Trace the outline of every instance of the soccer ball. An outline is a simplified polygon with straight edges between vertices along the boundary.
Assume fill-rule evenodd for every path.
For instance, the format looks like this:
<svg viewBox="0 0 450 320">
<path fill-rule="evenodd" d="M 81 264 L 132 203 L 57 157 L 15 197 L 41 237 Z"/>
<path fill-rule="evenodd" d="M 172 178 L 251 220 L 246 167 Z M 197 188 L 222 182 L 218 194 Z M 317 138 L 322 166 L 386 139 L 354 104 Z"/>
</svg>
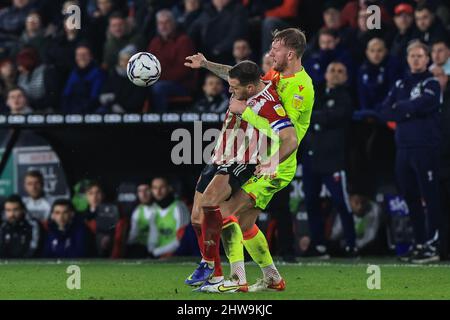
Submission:
<svg viewBox="0 0 450 320">
<path fill-rule="evenodd" d="M 141 52 L 132 56 L 129 61 L 127 67 L 127 73 L 129 80 L 138 86 L 142 87 L 146 87 L 150 86 L 156 82 L 159 78 L 161 74 L 161 66 L 159 61 L 153 54 L 146 52 Z"/>
</svg>

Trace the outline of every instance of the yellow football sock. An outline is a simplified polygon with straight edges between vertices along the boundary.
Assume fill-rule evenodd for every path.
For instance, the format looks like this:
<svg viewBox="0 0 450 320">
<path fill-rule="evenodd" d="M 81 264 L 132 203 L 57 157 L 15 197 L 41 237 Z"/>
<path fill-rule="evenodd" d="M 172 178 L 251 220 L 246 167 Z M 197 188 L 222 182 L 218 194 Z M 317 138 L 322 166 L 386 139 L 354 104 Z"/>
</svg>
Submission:
<svg viewBox="0 0 450 320">
<path fill-rule="evenodd" d="M 259 229 L 255 224 L 250 230 L 244 233 L 244 240 L 243 242 L 246 249 L 254 261 L 258 264 L 260 268 L 265 268 L 273 264 L 273 260 L 269 248 L 268 243 L 263 233 Z"/>
<path fill-rule="evenodd" d="M 244 261 L 243 240 L 243 236 L 242 231 L 238 223 L 234 221 L 230 222 L 226 223 L 225 222 L 222 231 L 222 241 L 226 256 L 231 264 L 240 261 Z"/>
</svg>

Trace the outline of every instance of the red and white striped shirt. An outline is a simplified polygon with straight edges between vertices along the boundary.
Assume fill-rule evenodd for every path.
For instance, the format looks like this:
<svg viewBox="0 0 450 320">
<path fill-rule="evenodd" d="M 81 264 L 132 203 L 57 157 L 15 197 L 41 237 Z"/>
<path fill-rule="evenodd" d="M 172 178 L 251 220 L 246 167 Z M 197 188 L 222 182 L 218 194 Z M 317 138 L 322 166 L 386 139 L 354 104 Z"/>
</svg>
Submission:
<svg viewBox="0 0 450 320">
<path fill-rule="evenodd" d="M 249 163 L 256 164 L 259 162 L 261 154 L 265 152 L 270 146 L 270 139 L 268 138 L 247 122 L 241 119 L 239 115 L 234 114 L 228 110 L 225 117 L 221 132 L 215 147 L 212 162 L 216 164 L 235 163 Z M 255 113 L 267 119 L 275 133 L 284 128 L 292 125 L 281 103 L 275 88 L 271 81 L 265 81 L 266 86 L 263 90 L 247 100 L 247 106 L 252 108 Z"/>
</svg>

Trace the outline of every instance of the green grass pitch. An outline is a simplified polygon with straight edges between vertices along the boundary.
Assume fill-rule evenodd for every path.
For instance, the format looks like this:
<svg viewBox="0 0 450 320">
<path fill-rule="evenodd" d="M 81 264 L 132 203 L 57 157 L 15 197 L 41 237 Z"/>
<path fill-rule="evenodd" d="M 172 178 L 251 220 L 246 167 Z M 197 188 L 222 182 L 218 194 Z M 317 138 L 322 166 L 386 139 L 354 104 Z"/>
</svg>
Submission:
<svg viewBox="0 0 450 320">
<path fill-rule="evenodd" d="M 333 259 L 328 262 L 309 260 L 296 264 L 280 264 L 278 268 L 287 281 L 287 291 L 276 293 L 247 293 L 218 295 L 191 292 L 191 289 L 183 284 L 184 278 L 196 267 L 192 261 L 163 262 L 139 261 L 104 261 L 92 260 L 70 261 L 0 261 L 0 299 L 152 299 L 168 300 L 187 299 L 251 299 L 255 300 L 276 299 L 290 300 L 333 299 L 450 299 L 450 264 L 441 263 L 427 266 L 419 266 L 400 264 L 395 259 L 367 259 L 355 261 Z M 381 290 L 368 290 L 367 285 L 368 274 L 367 268 L 369 264 L 379 265 L 381 270 Z M 70 274 L 66 273 L 68 265 L 79 265 L 81 272 L 81 290 L 68 290 L 66 284 Z M 260 275 L 259 268 L 252 263 L 246 265 L 249 280 L 252 284 Z M 225 265 L 225 273 L 230 269 Z"/>
</svg>

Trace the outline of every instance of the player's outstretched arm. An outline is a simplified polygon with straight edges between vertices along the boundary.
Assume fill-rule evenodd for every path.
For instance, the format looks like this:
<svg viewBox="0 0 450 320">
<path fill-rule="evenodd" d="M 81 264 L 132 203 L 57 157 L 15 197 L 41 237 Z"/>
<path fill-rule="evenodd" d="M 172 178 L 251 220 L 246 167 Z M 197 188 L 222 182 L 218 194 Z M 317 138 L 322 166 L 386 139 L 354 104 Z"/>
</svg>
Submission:
<svg viewBox="0 0 450 320">
<path fill-rule="evenodd" d="M 270 124 L 268 119 L 257 114 L 249 107 L 247 107 L 245 101 L 241 101 L 231 98 L 230 99 L 229 110 L 234 113 L 242 115 L 242 119 L 246 121 L 254 127 L 273 140 L 278 140 L 279 138 L 277 134 L 273 130 Z"/>
<path fill-rule="evenodd" d="M 206 59 L 202 53 L 198 53 L 191 56 L 186 57 L 186 62 L 183 64 L 186 66 L 195 69 L 204 68 L 212 72 L 218 76 L 226 81 L 228 80 L 228 76 L 229 70 L 233 67 L 226 65 L 211 62 Z"/>
</svg>

